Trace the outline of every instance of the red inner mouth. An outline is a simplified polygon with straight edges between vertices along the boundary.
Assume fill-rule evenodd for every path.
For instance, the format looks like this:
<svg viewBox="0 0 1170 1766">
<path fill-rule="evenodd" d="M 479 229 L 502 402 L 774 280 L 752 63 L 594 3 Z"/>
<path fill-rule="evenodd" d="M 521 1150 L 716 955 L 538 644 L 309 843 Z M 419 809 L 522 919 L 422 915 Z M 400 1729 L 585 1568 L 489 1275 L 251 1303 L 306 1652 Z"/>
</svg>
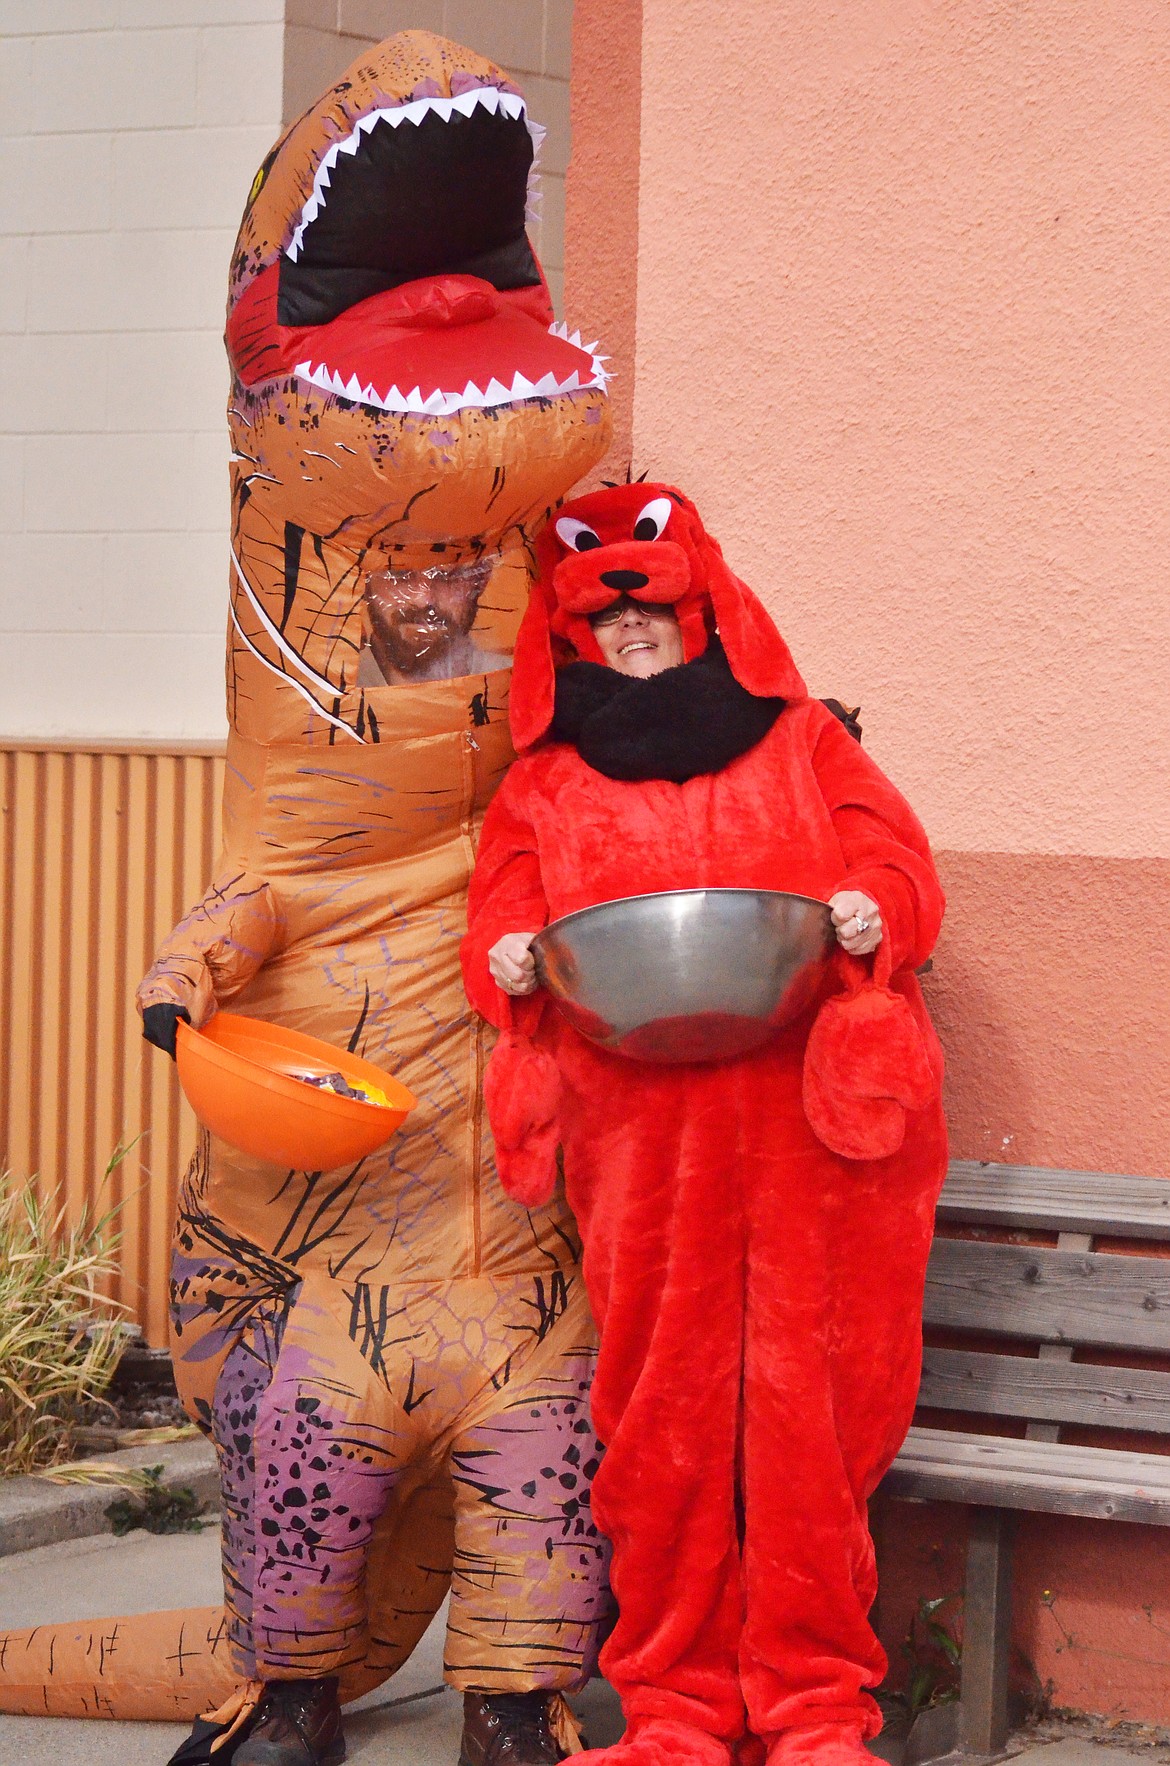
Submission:
<svg viewBox="0 0 1170 1766">
<path fill-rule="evenodd" d="M 424 399 L 435 392 L 459 394 L 471 381 L 483 392 L 493 378 L 510 390 L 517 371 L 533 385 L 551 372 L 559 387 L 576 372 L 580 386 L 594 379 L 592 354 L 547 330 L 554 316 L 544 286 L 499 291 L 479 278 L 461 275 L 430 277 L 370 296 L 323 325 L 281 326 L 277 318 L 279 263 L 272 264 L 249 284 L 230 311 L 227 328 L 228 349 L 237 375 L 245 386 L 290 373 L 301 362 L 327 367 L 384 397 L 393 386 L 404 396 L 417 388 Z"/>
</svg>

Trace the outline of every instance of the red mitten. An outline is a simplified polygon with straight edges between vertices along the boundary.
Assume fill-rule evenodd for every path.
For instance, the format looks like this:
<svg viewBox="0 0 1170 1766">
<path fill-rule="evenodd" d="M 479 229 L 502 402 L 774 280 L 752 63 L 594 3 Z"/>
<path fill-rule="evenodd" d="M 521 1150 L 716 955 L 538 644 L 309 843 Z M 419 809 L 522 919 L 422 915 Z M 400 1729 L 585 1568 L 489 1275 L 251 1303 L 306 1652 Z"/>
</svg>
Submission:
<svg viewBox="0 0 1170 1766">
<path fill-rule="evenodd" d="M 830 997 L 821 1007 L 809 1037 L 803 1066 L 803 1103 L 806 1117 L 818 1139 L 838 1156 L 856 1160 L 877 1160 L 897 1152 L 904 1140 L 907 1110 L 923 1110 L 938 1097 L 942 1085 L 941 1052 L 933 1036 L 925 1036 L 906 999 L 888 987 L 890 970 L 884 944 L 879 946 L 872 979 L 860 960 L 843 956 L 850 991 Z"/>
<path fill-rule="evenodd" d="M 556 1182 L 556 1152 L 559 1140 L 560 1074 L 549 1054 L 518 1028 L 503 1028 L 488 1064 L 484 1080 L 484 1099 L 494 1136 L 498 1174 L 505 1191 L 524 1207 L 541 1206 L 551 1198 Z"/>
</svg>

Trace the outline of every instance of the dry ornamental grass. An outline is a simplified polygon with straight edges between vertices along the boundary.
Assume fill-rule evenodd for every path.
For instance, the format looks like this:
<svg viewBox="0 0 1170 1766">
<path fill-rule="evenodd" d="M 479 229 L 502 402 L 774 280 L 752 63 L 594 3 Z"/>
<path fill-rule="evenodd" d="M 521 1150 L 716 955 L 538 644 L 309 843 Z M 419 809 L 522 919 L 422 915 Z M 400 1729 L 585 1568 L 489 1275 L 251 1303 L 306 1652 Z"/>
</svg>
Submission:
<svg viewBox="0 0 1170 1766">
<path fill-rule="evenodd" d="M 66 1458 L 71 1446 L 69 1419 L 78 1406 L 100 1400 L 114 1373 L 126 1336 L 118 1318 L 126 1310 L 100 1291 L 114 1271 L 118 1239 L 112 1228 L 114 1209 L 98 1219 L 85 1213 L 70 1227 L 64 1207 L 57 1213 L 38 1199 L 29 1183 L 0 1171 L 0 1474 L 28 1472 Z M 118 1149 L 107 1168 L 106 1179 L 128 1149 Z"/>
</svg>

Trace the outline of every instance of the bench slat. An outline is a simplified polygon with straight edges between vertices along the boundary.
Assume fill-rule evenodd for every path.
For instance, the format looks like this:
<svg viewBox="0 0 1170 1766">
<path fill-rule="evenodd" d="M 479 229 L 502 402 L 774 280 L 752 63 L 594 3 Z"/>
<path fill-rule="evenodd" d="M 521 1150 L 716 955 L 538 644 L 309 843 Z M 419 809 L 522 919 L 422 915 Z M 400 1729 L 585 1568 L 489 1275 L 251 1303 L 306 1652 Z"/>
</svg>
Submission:
<svg viewBox="0 0 1170 1766">
<path fill-rule="evenodd" d="M 926 1347 L 918 1405 L 939 1409 L 1170 1434 L 1170 1373 Z"/>
<path fill-rule="evenodd" d="M 903 1500 L 937 1500 L 1170 1526 L 1170 1458 L 1111 1450 L 1067 1447 L 1062 1444 L 1001 1439 L 914 1427 L 881 1487 L 886 1495 Z"/>
<path fill-rule="evenodd" d="M 937 1239 L 930 1254 L 923 1316 L 930 1325 L 1041 1340 L 1159 1351 L 1170 1349 L 1170 1259 L 1074 1252 L 976 1241 Z"/>
<path fill-rule="evenodd" d="M 1170 1240 L 1170 1181 L 1159 1178 L 954 1161 L 950 1167 L 937 1212 L 941 1220 L 1020 1228 L 1087 1231 L 1091 1233 Z"/>
</svg>

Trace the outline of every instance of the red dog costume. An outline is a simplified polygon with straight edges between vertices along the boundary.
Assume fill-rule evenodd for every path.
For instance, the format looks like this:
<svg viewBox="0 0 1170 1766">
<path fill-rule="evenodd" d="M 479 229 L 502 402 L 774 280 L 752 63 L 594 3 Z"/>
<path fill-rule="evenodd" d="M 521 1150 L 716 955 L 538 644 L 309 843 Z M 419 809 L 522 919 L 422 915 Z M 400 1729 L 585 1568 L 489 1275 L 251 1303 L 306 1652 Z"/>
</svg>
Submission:
<svg viewBox="0 0 1170 1766">
<path fill-rule="evenodd" d="M 770 1761 L 853 1762 L 881 1722 L 866 1688 L 880 1681 L 886 1661 L 866 1618 L 877 1587 L 865 1502 L 891 1461 L 912 1415 L 919 1372 L 921 1298 L 936 1197 L 945 1168 L 940 1055 L 914 975 L 936 938 L 944 903 L 924 833 L 909 807 L 833 715 L 809 696 L 777 631 L 755 596 L 733 576 L 690 502 L 666 487 L 635 483 L 572 501 L 541 537 L 541 573 L 516 648 L 511 701 L 517 761 L 487 813 L 472 891 L 463 968 L 472 1003 L 503 1030 L 486 1085 L 504 1185 L 528 1204 L 552 1192 L 557 1144 L 563 1145 L 566 1190 L 584 1235 L 586 1284 L 602 1336 L 592 1415 L 607 1450 L 593 1487 L 593 1514 L 612 1540 L 619 1620 L 601 1659 L 627 1714 L 623 1766 L 726 1760 L 746 1733 L 763 1739 Z M 759 1052 L 719 1065 L 651 1066 L 609 1054 L 573 1032 L 541 994 L 509 1000 L 490 979 L 487 953 L 503 932 L 528 931 L 591 904 L 635 893 L 697 886 L 769 887 L 820 897 L 858 888 L 879 904 L 885 933 L 873 964 L 840 957 L 840 990 Z M 676 608 L 688 663 L 705 651 L 715 628 L 740 686 L 787 702 L 765 737 L 720 770 L 674 782 L 603 777 L 568 742 L 547 742 L 558 662 L 602 659 L 587 617 L 623 592 Z"/>
</svg>

